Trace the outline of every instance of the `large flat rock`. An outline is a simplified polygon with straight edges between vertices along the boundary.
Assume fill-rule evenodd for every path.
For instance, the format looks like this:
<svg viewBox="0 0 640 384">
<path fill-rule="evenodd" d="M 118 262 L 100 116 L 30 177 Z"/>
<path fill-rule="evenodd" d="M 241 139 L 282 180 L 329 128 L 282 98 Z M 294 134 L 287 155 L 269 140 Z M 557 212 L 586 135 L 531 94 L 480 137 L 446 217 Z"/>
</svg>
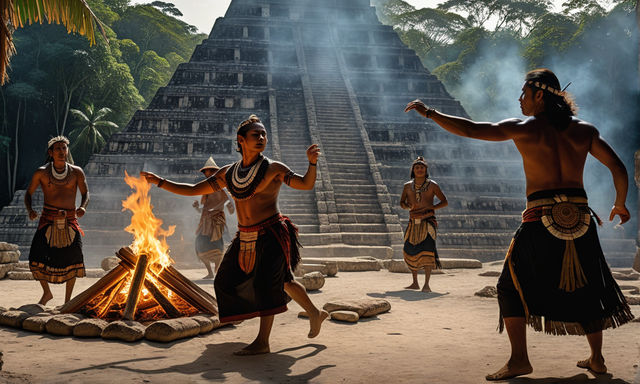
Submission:
<svg viewBox="0 0 640 384">
<path fill-rule="evenodd" d="M 441 258 L 440 261 L 443 269 L 455 269 L 468 268 L 473 269 L 478 268 L 482 268 L 482 264 L 479 260 L 475 259 L 461 259 L 445 258 Z"/>
<path fill-rule="evenodd" d="M 22 324 L 22 328 L 29 331 L 34 332 L 41 333 L 46 332 L 46 324 L 54 315 L 47 313 L 41 313 L 34 316 L 31 316 L 25 319 Z"/>
<path fill-rule="evenodd" d="M 9 243 L 5 242 L 0 242 L 0 251 L 17 251 L 19 250 L 19 246 L 16 244 Z"/>
<path fill-rule="evenodd" d="M 90 318 L 78 321 L 73 329 L 73 336 L 80 337 L 100 337 L 105 327 L 109 324 L 106 320 L 94 318 Z"/>
<path fill-rule="evenodd" d="M 132 342 L 142 339 L 144 336 L 146 327 L 140 323 L 135 321 L 123 320 L 125 321 L 115 321 L 106 326 L 100 336 L 105 339 L 117 339 L 125 341 Z"/>
<path fill-rule="evenodd" d="M 13 270 L 19 264 L 17 263 L 9 263 L 7 264 L 0 264 L 0 279 L 2 279 L 7 276 L 7 273 Z"/>
<path fill-rule="evenodd" d="M 15 263 L 19 262 L 20 255 L 20 251 L 18 250 L 14 250 L 16 251 L 0 251 L 0 264 Z"/>
<path fill-rule="evenodd" d="M 191 318 L 180 318 L 176 319 L 160 320 L 149 325 L 146 329 L 144 336 L 147 340 L 162 342 L 168 342 L 188 337 L 192 337 L 200 334 L 201 326 L 199 322 Z"/>
<path fill-rule="evenodd" d="M 23 321 L 27 318 L 32 316 L 26 312 L 17 310 L 8 310 L 0 313 L 0 325 L 3 325 L 16 328 L 21 328 Z"/>
<path fill-rule="evenodd" d="M 326 265 L 335 263 L 338 271 L 350 272 L 359 271 L 377 271 L 381 269 L 381 266 L 379 260 L 372 257 L 346 257 L 344 258 L 303 258 L 301 262 L 312 264 L 324 264 Z"/>
<path fill-rule="evenodd" d="M 82 315 L 76 314 L 59 314 L 61 315 L 56 315 L 47 321 L 46 325 L 46 329 L 49 334 L 64 336 L 69 336 L 73 334 L 73 330 L 75 326 L 79 321 L 83 319 Z"/>
<path fill-rule="evenodd" d="M 344 300 L 337 300 L 326 303 L 322 308 L 329 312 L 338 311 L 348 311 L 357 312 L 360 317 L 369 317 L 389 311 L 391 309 L 391 305 L 388 301 L 383 299 L 363 298 L 364 299 Z"/>
</svg>

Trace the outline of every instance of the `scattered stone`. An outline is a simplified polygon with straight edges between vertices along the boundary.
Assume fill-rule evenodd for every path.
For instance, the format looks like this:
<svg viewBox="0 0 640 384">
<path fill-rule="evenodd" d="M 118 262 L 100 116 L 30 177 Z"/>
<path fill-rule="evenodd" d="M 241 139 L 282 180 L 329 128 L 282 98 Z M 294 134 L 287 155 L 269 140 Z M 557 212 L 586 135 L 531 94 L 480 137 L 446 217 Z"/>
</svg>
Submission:
<svg viewBox="0 0 640 384">
<path fill-rule="evenodd" d="M 504 260 L 496 260 L 498 261 L 488 262 L 487 265 L 490 266 L 503 266 L 504 264 Z"/>
<path fill-rule="evenodd" d="M 476 296 L 492 298 L 497 298 L 497 288 L 494 286 L 487 286 L 485 287 L 479 291 L 475 292 Z"/>
<path fill-rule="evenodd" d="M 28 317 L 23 321 L 22 326 L 23 329 L 33 332 L 42 333 L 46 331 L 46 323 L 54 316 L 48 313 L 41 313 L 36 315 Z"/>
<path fill-rule="evenodd" d="M 27 313 L 23 311 L 15 310 L 10 310 L 0 313 L 0 325 L 3 325 L 16 328 L 21 328 L 23 321 L 27 318 L 31 316 Z"/>
<path fill-rule="evenodd" d="M 618 280 L 623 280 L 627 281 L 632 280 L 639 280 L 640 278 L 640 273 L 632 271 L 628 273 L 622 272 L 612 272 L 613 277 Z"/>
<path fill-rule="evenodd" d="M 103 259 L 101 263 L 101 268 L 105 271 L 109 271 L 118 265 L 120 260 L 118 257 L 114 256 L 110 256 Z"/>
<path fill-rule="evenodd" d="M 106 326 L 102 332 L 101 336 L 105 339 L 117 339 L 125 341 L 132 342 L 142 339 L 145 334 L 145 326 L 138 322 L 126 320 L 115 321 Z"/>
<path fill-rule="evenodd" d="M 301 263 L 299 263 L 294 271 L 294 277 L 301 277 L 304 275 L 304 271 Z"/>
<path fill-rule="evenodd" d="M 64 336 L 69 336 L 73 334 L 73 330 L 76 325 L 83 317 L 78 314 L 61 314 L 59 315 L 55 315 L 47 321 L 46 325 L 46 329 L 49 334 Z"/>
<path fill-rule="evenodd" d="M 0 313 L 7 311 L 7 309 L 3 307 L 0 307 Z"/>
<path fill-rule="evenodd" d="M 85 276 L 89 278 L 100 278 L 106 275 L 106 271 L 102 270 L 103 269 L 92 268 L 90 269 L 85 269 Z"/>
<path fill-rule="evenodd" d="M 39 314 L 46 311 L 46 307 L 44 305 L 40 304 L 28 304 L 22 306 L 16 309 L 18 310 L 26 312 L 32 316 L 35 315 Z"/>
<path fill-rule="evenodd" d="M 18 271 L 14 270 L 7 273 L 7 277 L 12 280 L 34 280 L 33 274 L 29 271 Z"/>
<path fill-rule="evenodd" d="M 175 319 L 161 320 L 155 322 L 147 327 L 144 336 L 148 340 L 160 342 L 168 342 L 183 338 L 196 336 L 200 333 L 201 327 L 199 322 L 191 318 L 179 318 Z"/>
<path fill-rule="evenodd" d="M 302 266 L 303 274 L 307 274 L 313 272 L 319 272 L 323 274 L 323 275 L 327 275 L 328 271 L 326 266 L 323 264 L 302 264 Z"/>
<path fill-rule="evenodd" d="M 220 327 L 220 322 L 218 317 L 214 316 L 200 314 L 191 317 L 192 321 L 193 320 L 199 323 L 200 329 L 199 333 L 204 334 L 210 332 L 214 329 Z"/>
<path fill-rule="evenodd" d="M 0 279 L 3 279 L 7 274 L 9 272 L 15 269 L 17 263 L 10 263 L 6 264 L 0 264 Z"/>
<path fill-rule="evenodd" d="M 298 317 L 305 318 L 309 318 L 309 316 L 307 312 L 306 311 L 302 311 L 298 313 Z"/>
<path fill-rule="evenodd" d="M 350 300 L 340 300 L 326 303 L 322 308 L 330 312 L 338 311 L 340 310 L 357 312 L 360 317 L 369 317 L 389 311 L 391 307 L 390 303 L 386 300 L 382 299 L 364 298 L 366 299 Z"/>
<path fill-rule="evenodd" d="M 90 318 L 88 319 L 84 319 L 78 322 L 73 329 L 73 336 L 78 337 L 100 337 L 103 331 L 107 326 L 109 324 L 106 320 L 94 318 Z"/>
<path fill-rule="evenodd" d="M 501 274 L 501 272 L 495 271 L 487 271 L 479 274 L 479 276 L 494 277 L 500 276 Z"/>
<path fill-rule="evenodd" d="M 628 304 L 631 305 L 640 305 L 640 297 L 632 296 L 625 296 L 626 299 Z"/>
<path fill-rule="evenodd" d="M 318 290 L 324 286 L 325 279 L 322 273 L 318 272 L 310 272 L 312 273 L 307 273 L 301 278 L 296 278 L 296 281 L 300 282 L 304 286 L 307 291 L 311 291 Z"/>
<path fill-rule="evenodd" d="M 329 267 L 328 276 L 333 276 L 332 272 L 334 263 L 336 272 L 339 271 L 377 271 L 381 269 L 380 260 L 371 257 L 364 256 L 360 257 L 349 257 L 327 258 L 304 257 L 302 262 L 312 264 L 323 264 Z"/>
<path fill-rule="evenodd" d="M 327 271 L 326 275 L 330 277 L 333 277 L 337 275 L 338 271 L 338 266 L 336 262 L 333 262 L 329 261 L 324 263 L 327 269 Z"/>
<path fill-rule="evenodd" d="M 443 269 L 462 269 L 460 268 L 469 269 L 482 268 L 482 264 L 479 260 L 475 259 L 461 259 L 441 258 L 440 261 Z"/>
<path fill-rule="evenodd" d="M 0 264 L 14 263 L 18 263 L 20 255 L 20 251 L 16 250 L 14 251 L 0 251 Z"/>
<path fill-rule="evenodd" d="M 15 244 L 4 242 L 0 242 L 0 251 L 17 251 L 19 250 L 19 246 Z"/>
<path fill-rule="evenodd" d="M 347 322 L 356 323 L 359 319 L 360 317 L 358 313 L 353 311 L 337 310 L 339 311 L 335 311 L 331 312 L 331 319 L 334 320 Z"/>
</svg>

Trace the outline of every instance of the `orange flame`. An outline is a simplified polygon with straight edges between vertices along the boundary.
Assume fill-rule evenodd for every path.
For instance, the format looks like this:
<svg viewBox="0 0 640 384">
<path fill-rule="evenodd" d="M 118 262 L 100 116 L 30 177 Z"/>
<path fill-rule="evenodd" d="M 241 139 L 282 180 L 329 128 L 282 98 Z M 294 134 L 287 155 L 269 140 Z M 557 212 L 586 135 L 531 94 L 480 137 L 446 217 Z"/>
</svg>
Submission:
<svg viewBox="0 0 640 384">
<path fill-rule="evenodd" d="M 125 171 L 125 181 L 131 188 L 135 190 L 127 199 L 122 201 L 123 211 L 128 208 L 132 213 L 131 224 L 124 229 L 135 236 L 131 248 L 137 254 L 146 254 L 149 258 L 149 265 L 156 264 L 160 264 L 163 268 L 170 265 L 174 262 L 169 256 L 169 247 L 166 241 L 166 237 L 171 236 L 175 230 L 175 226 L 169 226 L 168 230 L 161 228 L 162 220 L 155 217 L 152 211 L 153 207 L 150 202 L 149 189 L 150 191 L 150 185 L 144 177 L 137 178 L 130 175 Z"/>
</svg>

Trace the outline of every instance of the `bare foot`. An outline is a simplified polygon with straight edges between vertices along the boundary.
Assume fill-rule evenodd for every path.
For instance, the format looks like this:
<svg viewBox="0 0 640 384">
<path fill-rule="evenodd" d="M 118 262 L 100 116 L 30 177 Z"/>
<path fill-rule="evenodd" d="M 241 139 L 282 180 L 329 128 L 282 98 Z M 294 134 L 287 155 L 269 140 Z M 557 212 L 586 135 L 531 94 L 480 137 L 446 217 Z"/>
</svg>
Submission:
<svg viewBox="0 0 640 384">
<path fill-rule="evenodd" d="M 324 310 L 320 310 L 317 315 L 313 316 L 310 316 L 310 330 L 308 334 L 308 338 L 313 338 L 317 336 L 320 332 L 321 326 L 323 321 L 329 316 L 328 312 Z"/>
<path fill-rule="evenodd" d="M 38 304 L 44 305 L 53 298 L 53 296 L 51 292 L 47 292 L 49 293 L 43 293 L 43 294 Z"/>
<path fill-rule="evenodd" d="M 432 291 L 429 286 L 424 286 L 421 291 L 424 292 L 432 292 Z"/>
<path fill-rule="evenodd" d="M 524 364 L 518 365 L 508 363 L 495 373 L 490 374 L 485 377 L 487 381 L 506 380 L 517 376 L 529 374 L 534 370 L 528 362 Z"/>
<path fill-rule="evenodd" d="M 240 350 L 233 353 L 235 355 L 239 356 L 243 356 L 263 354 L 270 353 L 270 348 L 268 344 L 266 345 L 259 344 L 255 343 L 253 343 Z"/>
<path fill-rule="evenodd" d="M 583 360 L 577 362 L 577 366 L 581 368 L 587 369 L 597 374 L 603 374 L 607 372 L 607 368 L 604 362 L 604 358 L 600 359 L 594 359 L 590 358 Z"/>
<path fill-rule="evenodd" d="M 409 286 L 405 287 L 405 289 L 419 289 L 419 285 L 418 283 L 414 283 Z"/>
<path fill-rule="evenodd" d="M 201 279 L 210 279 L 214 277 L 214 275 L 210 273 L 208 274 Z"/>
</svg>

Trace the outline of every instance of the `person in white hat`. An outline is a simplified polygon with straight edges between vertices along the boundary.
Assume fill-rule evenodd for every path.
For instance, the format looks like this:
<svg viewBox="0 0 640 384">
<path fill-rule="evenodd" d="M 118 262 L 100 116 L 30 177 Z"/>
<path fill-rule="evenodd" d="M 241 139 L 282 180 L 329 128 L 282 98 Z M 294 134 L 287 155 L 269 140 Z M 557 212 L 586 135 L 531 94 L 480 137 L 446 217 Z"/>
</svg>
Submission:
<svg viewBox="0 0 640 384">
<path fill-rule="evenodd" d="M 234 204 L 229 198 L 224 190 L 220 190 L 209 194 L 202 195 L 200 202 L 194 201 L 193 206 L 197 211 L 201 213 L 199 224 L 196 233 L 196 241 L 195 246 L 197 256 L 204 264 L 208 272 L 204 279 L 209 279 L 214 277 L 214 272 L 217 272 L 221 262 L 224 248 L 223 235 L 226 228 L 226 217 L 224 211 L 225 204 L 230 215 L 235 212 Z M 220 169 L 211 156 L 200 170 L 207 179 Z M 215 268 L 212 270 L 212 262 Z"/>
</svg>

